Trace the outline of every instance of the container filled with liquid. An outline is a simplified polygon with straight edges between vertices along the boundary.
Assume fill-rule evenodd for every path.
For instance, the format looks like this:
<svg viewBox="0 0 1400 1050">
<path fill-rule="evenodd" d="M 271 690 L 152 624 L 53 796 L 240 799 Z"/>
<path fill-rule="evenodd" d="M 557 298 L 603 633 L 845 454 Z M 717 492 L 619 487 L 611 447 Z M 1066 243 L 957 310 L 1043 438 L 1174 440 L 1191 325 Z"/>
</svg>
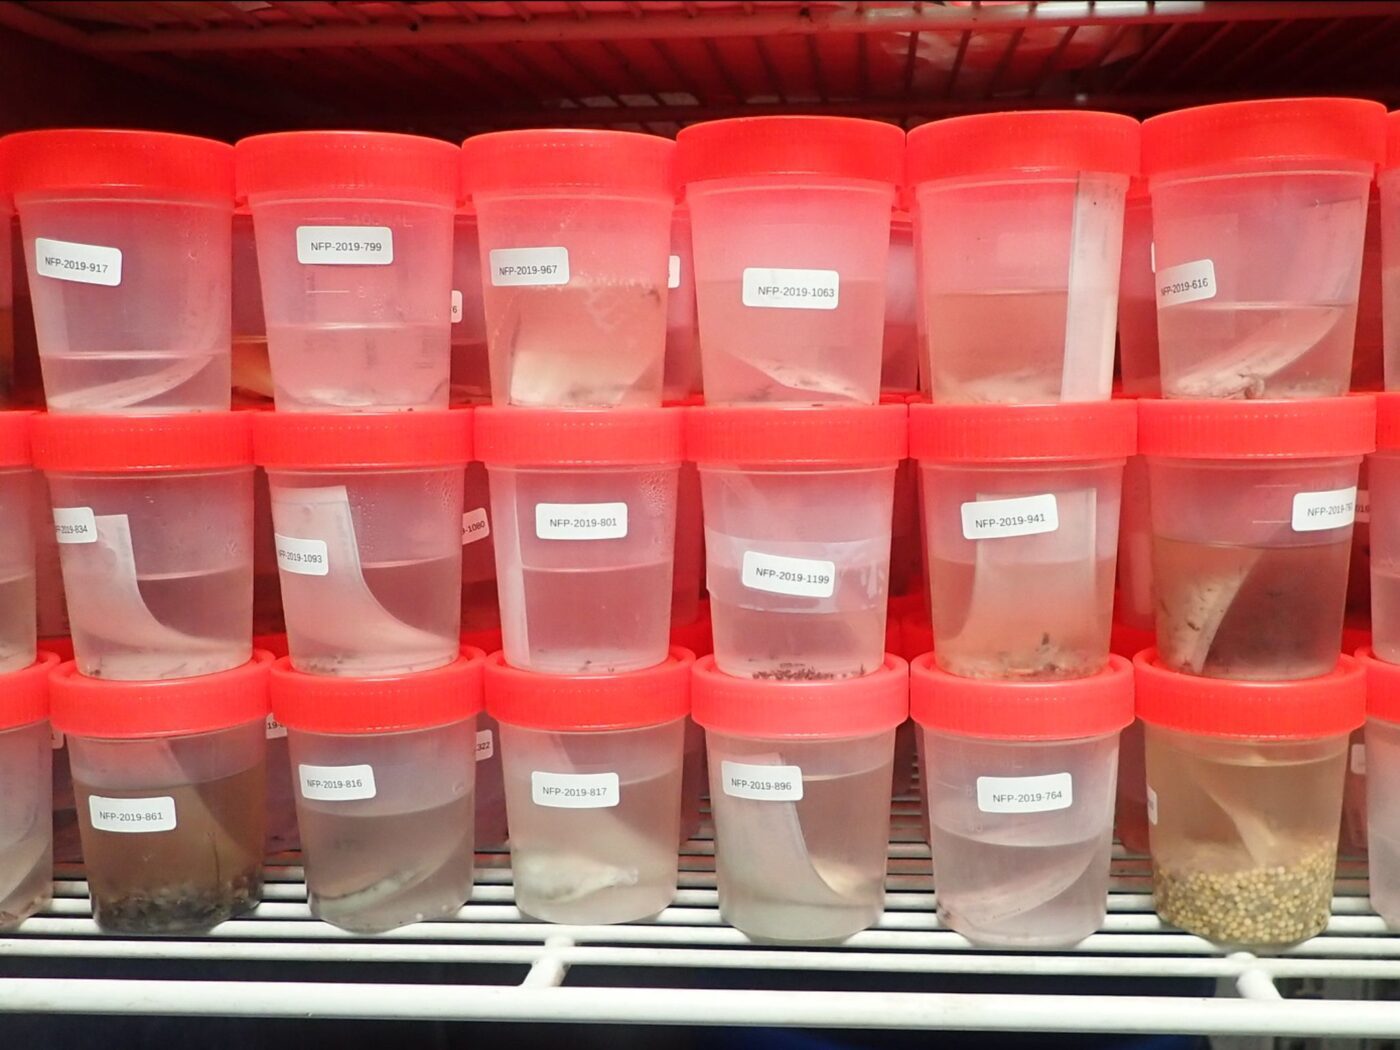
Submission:
<svg viewBox="0 0 1400 1050">
<path fill-rule="evenodd" d="M 691 216 L 705 399 L 711 405 L 746 402 L 875 403 L 879 396 L 891 210 L 903 172 L 904 139 L 898 128 L 881 122 L 836 117 L 774 116 L 697 123 L 678 135 L 678 163 Z"/>
<path fill-rule="evenodd" d="M 470 412 L 456 411 L 397 413 L 258 413 L 255 422 L 255 456 L 268 474 L 281 587 L 292 667 L 304 673 L 361 677 L 402 675 L 444 666 L 457 659 L 460 629 L 465 465 L 471 457 Z"/>
<path fill-rule="evenodd" d="M 51 766 L 54 758 L 53 737 L 49 721 L 49 675 L 60 662 L 55 654 L 43 653 L 27 667 L 0 675 L 0 930 L 9 930 L 44 907 L 51 900 L 53 867 L 53 799 Z"/>
<path fill-rule="evenodd" d="M 1241 682 L 1184 675 L 1168 669 L 1149 650 L 1135 659 L 1137 714 L 1146 725 L 1147 788 L 1155 907 L 1161 920 L 1224 946 L 1269 947 L 1292 944 L 1323 932 L 1330 916 L 1349 735 L 1366 717 L 1366 675 L 1358 661 L 1344 655 L 1329 674 L 1293 682 Z"/>
<path fill-rule="evenodd" d="M 150 417 L 49 414 L 35 417 L 32 436 L 35 465 L 47 475 L 78 673 L 88 677 L 128 681 L 182 678 L 228 671 L 247 662 L 251 654 L 253 555 L 253 474 L 248 412 L 207 412 Z"/>
<path fill-rule="evenodd" d="M 616 675 L 548 676 L 509 667 L 499 653 L 487 659 L 485 684 L 487 709 L 499 721 L 516 906 L 525 914 L 543 921 L 573 924 L 631 923 L 654 915 L 670 905 L 676 893 L 684 738 L 694 656 L 677 648 L 662 663 L 645 670 Z"/>
<path fill-rule="evenodd" d="M 310 906 L 315 917 L 355 933 L 379 933 L 412 923 L 453 917 L 471 895 L 473 882 L 477 716 L 482 704 L 482 652 L 468 649 L 452 664 L 430 671 L 403 676 L 356 679 L 303 674 L 280 659 L 271 672 L 271 700 L 274 716 L 286 726 Z"/>
<path fill-rule="evenodd" d="M 36 506 L 44 488 L 31 467 L 31 431 L 34 413 L 20 411 L 0 412 L 0 534 L 4 539 L 0 546 L 0 675 L 22 670 L 34 663 L 36 649 L 37 614 L 36 593 L 36 527 L 42 528 L 47 519 L 47 507 Z"/>
<path fill-rule="evenodd" d="M 1351 99 L 1275 99 L 1228 103 L 1180 110 L 1147 120 L 1142 129 L 1143 169 L 1150 183 L 1162 394 L 1169 398 L 1285 399 L 1339 396 L 1349 389 L 1367 207 L 1372 177 L 1384 151 L 1384 108 L 1376 102 Z"/>
<path fill-rule="evenodd" d="M 936 661 L 941 669 L 963 677 L 1015 680 L 1071 679 L 1092 675 L 1103 669 L 1109 654 L 1122 471 L 1125 459 L 1135 451 L 1137 409 L 1133 401 L 1049 405 L 911 405 L 911 455 L 921 466 Z"/>
<path fill-rule="evenodd" d="M 605 410 L 561 410 L 484 407 L 476 411 L 476 453 L 488 466 L 504 653 L 510 666 L 550 675 L 619 674 L 664 662 L 669 644 L 677 484 L 681 458 L 681 411 L 668 408 L 617 407 Z"/>
<path fill-rule="evenodd" d="M 1350 774 L 1358 771 L 1364 781 L 1366 829 L 1363 839 L 1369 863 L 1369 890 L 1371 905 L 1391 928 L 1400 928 L 1400 800 L 1400 727 L 1400 665 L 1379 659 L 1368 649 L 1361 649 L 1356 656 L 1365 669 L 1367 681 L 1367 715 L 1364 744 L 1352 743 L 1348 762 Z"/>
<path fill-rule="evenodd" d="M 1372 642 L 1376 657 L 1400 665 L 1400 392 L 1377 395 L 1376 451 L 1365 463 L 1369 498 L 1370 580 L 1370 603 Z"/>
<path fill-rule="evenodd" d="M 1386 151 L 1377 180 L 1379 189 L 1380 221 L 1379 241 L 1381 246 L 1380 283 L 1384 372 L 1384 385 L 1387 390 L 1400 390 L 1400 117 L 1393 113 L 1386 117 Z"/>
<path fill-rule="evenodd" d="M 12 135 L 5 140 L 5 163 L 21 223 L 45 397 L 51 413 L 152 413 L 228 410 L 230 404 L 230 327 L 231 219 L 234 198 L 233 149 L 213 140 L 161 133 L 117 130 L 51 130 Z"/>
<path fill-rule="evenodd" d="M 1339 653 L 1361 456 L 1375 448 L 1375 406 L 1371 395 L 1274 402 L 1140 400 L 1140 450 L 1148 462 L 1152 525 L 1157 648 L 1162 665 L 1186 674 L 1263 681 L 1299 679 L 1329 674 Z"/>
<path fill-rule="evenodd" d="M 265 748 L 269 654 L 259 652 L 245 665 L 217 675 L 156 682 L 111 682 L 81 676 L 72 663 L 61 665 L 51 681 L 52 724 L 66 736 L 94 920 L 104 931 L 125 933 L 174 934 L 204 931 L 255 908 L 261 897 L 264 830 Z"/>
<path fill-rule="evenodd" d="M 907 410 L 901 405 L 762 406 L 707 406 L 687 410 L 687 455 L 698 464 L 702 487 L 707 572 L 716 665 L 726 675 L 783 681 L 818 681 L 858 676 L 878 670 L 884 661 L 894 483 L 897 465 L 907 449 Z"/>
<path fill-rule="evenodd" d="M 250 206 L 255 226 L 275 405 L 279 411 L 390 411 L 448 407 L 453 221 L 459 194 L 459 151 L 446 142 L 416 136 L 352 131 L 304 131 L 255 136 L 238 142 L 236 149 L 238 190 Z"/>
<path fill-rule="evenodd" d="M 482 272 L 477 219 L 474 208 L 468 206 L 457 211 L 454 221 L 450 351 L 451 363 L 450 402 L 454 405 L 490 403 L 491 394 Z"/>
<path fill-rule="evenodd" d="M 892 654 L 863 677 L 841 680 L 778 682 L 733 677 L 720 670 L 711 657 L 697 661 L 693 685 L 694 718 L 706 731 L 721 918 L 755 940 L 796 943 L 828 943 L 843 940 L 877 922 L 883 911 L 895 734 L 908 715 L 908 666 Z"/>
</svg>

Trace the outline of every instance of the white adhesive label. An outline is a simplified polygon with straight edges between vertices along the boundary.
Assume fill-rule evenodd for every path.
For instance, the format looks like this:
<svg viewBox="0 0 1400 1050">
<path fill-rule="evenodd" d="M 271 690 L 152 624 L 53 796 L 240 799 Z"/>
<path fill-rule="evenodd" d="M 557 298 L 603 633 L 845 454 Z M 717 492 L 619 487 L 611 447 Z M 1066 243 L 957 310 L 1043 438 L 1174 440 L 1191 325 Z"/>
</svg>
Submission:
<svg viewBox="0 0 1400 1050">
<path fill-rule="evenodd" d="M 277 720 L 273 714 L 269 713 L 266 717 L 265 723 L 266 727 L 265 737 L 269 740 L 280 739 L 287 737 L 287 730 L 285 726 Z"/>
<path fill-rule="evenodd" d="M 620 783 L 617 773 L 578 774 L 535 771 L 531 774 L 532 799 L 535 805 L 550 808 L 590 809 L 617 807 L 620 801 Z"/>
<path fill-rule="evenodd" d="M 481 730 L 476 732 L 475 761 L 480 762 L 489 760 L 494 757 L 494 736 L 491 730 Z"/>
<path fill-rule="evenodd" d="M 464 313 L 462 291 L 453 289 L 451 293 L 450 323 L 457 324 L 462 321 Z"/>
<path fill-rule="evenodd" d="M 296 230 L 297 260 L 304 265 L 367 265 L 380 266 L 392 264 L 394 259 L 392 230 L 388 227 L 366 226 L 298 226 Z"/>
<path fill-rule="evenodd" d="M 1356 514 L 1357 488 L 1353 486 L 1348 488 L 1318 492 L 1298 493 L 1294 495 L 1292 507 L 1292 529 L 1296 532 L 1322 531 L 1349 526 L 1354 522 Z"/>
<path fill-rule="evenodd" d="M 1351 745 L 1350 752 L 1350 769 L 1353 775 L 1366 777 L 1366 753 L 1364 744 L 1359 743 Z"/>
<path fill-rule="evenodd" d="M 568 284 L 570 279 L 569 257 L 567 247 L 532 247 L 522 248 L 492 249 L 489 253 L 491 285 L 498 287 L 523 286 L 547 286 Z"/>
<path fill-rule="evenodd" d="M 1146 789 L 1147 805 L 1147 817 L 1150 825 L 1155 826 L 1158 822 L 1158 800 L 1157 793 L 1149 784 Z"/>
<path fill-rule="evenodd" d="M 95 543 L 97 539 L 97 530 L 94 512 L 89 507 L 75 507 L 71 508 L 53 508 L 56 543 L 63 544 Z"/>
<path fill-rule="evenodd" d="M 275 534 L 275 545 L 277 561 L 280 569 L 293 573 L 303 575 L 324 576 L 328 574 L 328 548 L 325 540 L 303 539 Z"/>
<path fill-rule="evenodd" d="M 88 799 L 91 824 L 95 830 L 124 833 L 149 833 L 171 831 L 178 826 L 174 799 L 169 796 L 130 799 L 126 798 L 110 798 L 92 795 Z"/>
<path fill-rule="evenodd" d="M 377 794 L 373 769 L 369 764 L 342 766 L 326 766 L 299 764 L 298 769 L 301 794 L 304 799 L 315 801 L 347 801 L 373 799 Z"/>
<path fill-rule="evenodd" d="M 535 507 L 535 530 L 537 538 L 543 540 L 599 540 L 625 538 L 628 534 L 628 505 L 623 502 L 572 504 L 538 503 Z"/>
<path fill-rule="evenodd" d="M 964 502 L 961 506 L 962 529 L 964 538 L 971 541 L 986 539 L 1026 536 L 1056 532 L 1059 527 L 1058 503 L 1055 494 L 1048 493 L 1033 496 Z"/>
<path fill-rule="evenodd" d="M 1156 274 L 1155 282 L 1158 308 L 1175 306 L 1215 298 L 1217 290 L 1213 260 L 1203 259 L 1165 268 Z"/>
<path fill-rule="evenodd" d="M 743 552 L 741 582 L 746 588 L 772 593 L 802 597 L 831 598 L 835 593 L 835 565 L 833 561 L 772 555 L 752 550 Z"/>
<path fill-rule="evenodd" d="M 770 268 L 750 267 L 744 269 L 742 276 L 742 302 L 745 307 L 793 309 L 835 310 L 839 304 L 840 273 L 832 270 Z"/>
<path fill-rule="evenodd" d="M 679 255 L 671 254 L 668 258 L 668 274 L 667 285 L 668 289 L 675 289 L 679 287 L 681 274 L 681 260 Z"/>
<path fill-rule="evenodd" d="M 978 809 L 985 813 L 1026 813 L 1055 811 L 1069 808 L 1073 803 L 1072 775 L 1067 772 L 1035 776 L 1017 777 L 978 777 L 976 782 Z"/>
<path fill-rule="evenodd" d="M 793 765 L 758 765 L 727 761 L 722 761 L 721 766 L 723 790 L 726 795 L 738 798 L 765 801 L 795 802 L 803 799 L 803 781 L 800 767 Z"/>
<path fill-rule="evenodd" d="M 1369 524 L 1371 518 L 1370 513 L 1369 490 L 1358 490 L 1356 495 L 1355 512 L 1355 523 L 1360 524 Z"/>
<path fill-rule="evenodd" d="M 464 512 L 462 519 L 462 544 L 467 545 L 488 538 L 490 534 L 489 519 L 485 507 Z"/>
<path fill-rule="evenodd" d="M 120 249 L 38 237 L 34 241 L 35 268 L 38 275 L 66 281 L 112 287 L 120 286 L 122 274 L 122 253 Z"/>
</svg>

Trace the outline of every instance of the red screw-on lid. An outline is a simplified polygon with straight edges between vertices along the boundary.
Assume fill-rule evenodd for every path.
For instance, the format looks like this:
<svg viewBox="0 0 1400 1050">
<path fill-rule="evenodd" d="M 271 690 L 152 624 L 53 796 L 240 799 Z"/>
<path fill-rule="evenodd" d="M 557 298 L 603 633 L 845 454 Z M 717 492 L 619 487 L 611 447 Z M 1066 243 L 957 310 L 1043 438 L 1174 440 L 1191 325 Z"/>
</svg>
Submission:
<svg viewBox="0 0 1400 1050">
<path fill-rule="evenodd" d="M 677 408 L 644 408 L 562 409 L 484 406 L 475 410 L 475 436 L 478 458 L 489 465 L 584 466 L 635 465 L 678 463 L 682 460 L 682 410 Z"/>
<path fill-rule="evenodd" d="M 499 194 L 520 195 L 549 190 L 605 190 L 675 200 L 674 158 L 677 146 L 671 140 L 653 135 L 630 132 L 587 129 L 544 129 L 495 132 L 468 138 L 462 145 L 461 159 L 464 185 L 472 196 Z"/>
<path fill-rule="evenodd" d="M 1349 733 L 1364 722 L 1366 710 L 1366 676 L 1361 664 L 1350 656 L 1341 656 L 1338 666 L 1327 675 L 1294 681 L 1266 682 L 1207 678 L 1170 671 L 1159 663 L 1155 650 L 1147 650 L 1134 657 L 1137 717 L 1148 724 L 1204 736 L 1268 740 L 1305 740 Z"/>
<path fill-rule="evenodd" d="M 1400 451 L 1400 392 L 1389 392 L 1374 395 L 1376 407 L 1376 452 L 1393 452 Z"/>
<path fill-rule="evenodd" d="M 48 718 L 50 713 L 49 690 L 49 678 L 61 660 L 57 654 L 40 650 L 35 662 L 22 670 L 0 675 L 0 732 L 31 724 Z"/>
<path fill-rule="evenodd" d="M 1344 98 L 1303 98 L 1242 101 L 1189 108 L 1147 119 L 1142 128 L 1143 171 L 1147 176 L 1255 161 L 1337 161 L 1373 165 L 1383 159 L 1385 148 L 1385 107 L 1377 102 Z"/>
<path fill-rule="evenodd" d="M 32 464 L 31 433 L 36 412 L 25 410 L 0 411 L 0 468 L 26 467 Z"/>
<path fill-rule="evenodd" d="M 1366 678 L 1366 713 L 1368 717 L 1400 724 L 1400 665 L 1382 660 L 1377 656 L 1369 645 L 1356 650 L 1355 656 L 1364 669 Z"/>
<path fill-rule="evenodd" d="M 41 470 L 63 473 L 139 473 L 244 467 L 253 464 L 249 416 L 246 412 L 200 412 L 150 416 L 53 414 L 36 414 L 32 426 L 33 461 Z"/>
<path fill-rule="evenodd" d="M 268 471 L 397 468 L 463 465 L 472 459 L 471 409 L 376 413 L 264 412 L 253 413 L 253 460 Z"/>
<path fill-rule="evenodd" d="M 273 659 L 270 653 L 255 650 L 251 660 L 238 668 L 210 675 L 152 681 L 117 681 L 81 676 L 72 662 L 60 664 L 50 677 L 51 721 L 55 729 L 80 737 L 111 739 L 132 739 L 197 735 L 264 720 L 268 712 L 268 674 Z"/>
<path fill-rule="evenodd" d="M 695 124 L 681 130 L 677 136 L 679 177 L 684 184 L 706 180 L 774 176 L 833 176 L 901 185 L 904 165 L 904 133 L 895 125 L 855 118 L 795 115 L 734 118 Z"/>
<path fill-rule="evenodd" d="M 8 174 L 9 190 L 17 200 L 29 195 L 40 196 L 86 191 L 114 197 L 132 197 L 143 194 L 167 194 L 175 197 L 207 199 L 232 206 L 234 194 L 234 152 L 228 144 L 204 138 L 159 132 L 103 129 L 37 130 L 7 136 L 0 145 L 0 154 Z"/>
<path fill-rule="evenodd" d="M 915 128 L 908 134 L 908 181 L 911 186 L 933 180 L 1017 172 L 1099 172 L 1135 175 L 1139 167 L 1140 126 L 1137 120 L 1120 114 L 1103 112 L 1038 110 L 977 114 L 937 120 Z"/>
<path fill-rule="evenodd" d="M 1059 681 L 1005 681 L 957 677 L 937 668 L 931 652 L 911 663 L 911 715 L 923 728 L 956 735 L 1007 741 L 1073 740 L 1116 733 L 1134 720 L 1132 665 L 1127 659 L 1112 655 L 1103 671 L 1089 677 Z"/>
<path fill-rule="evenodd" d="M 914 404 L 910 406 L 910 457 L 921 461 L 970 463 L 1065 461 L 1121 459 L 1137 452 L 1137 406 L 1132 400 L 1035 405 L 997 404 Z"/>
<path fill-rule="evenodd" d="M 235 148 L 238 196 L 252 204 L 280 198 L 299 197 L 307 198 L 394 199 L 451 207 L 459 200 L 459 149 L 449 142 L 413 135 L 358 131 L 296 131 L 254 136 L 238 141 Z"/>
<path fill-rule="evenodd" d="M 686 409 L 686 455 L 698 464 L 826 464 L 893 463 L 907 456 L 907 408 L 904 404 L 808 406 L 714 405 Z"/>
<path fill-rule="evenodd" d="M 625 730 L 665 724 L 690 713 L 690 671 L 695 657 L 687 649 L 673 648 L 665 662 L 647 669 L 619 674 L 566 676 L 542 674 L 509 667 L 499 651 L 486 659 L 485 690 L 487 712 L 501 723 L 552 732 L 581 732 Z"/>
<path fill-rule="evenodd" d="M 1361 455 L 1375 450 L 1376 422 L 1375 398 L 1370 395 L 1353 395 L 1344 397 L 1289 400 L 1137 400 L 1139 419 L 1138 452 L 1147 456 L 1194 459 L 1287 459 Z"/>
<path fill-rule="evenodd" d="M 292 668 L 289 658 L 280 658 L 272 667 L 270 683 L 271 706 L 274 717 L 289 729 L 316 733 L 358 735 L 384 734 L 439 727 L 462 721 L 483 710 L 482 668 L 486 657 L 479 649 L 464 649 L 459 659 L 444 667 L 412 674 L 378 678 L 355 678 L 301 673 Z"/>
<path fill-rule="evenodd" d="M 850 739 L 892 730 L 908 717 L 908 665 L 902 658 L 888 653 L 882 667 L 859 677 L 819 681 L 776 681 L 730 676 L 718 670 L 711 655 L 696 661 L 692 686 L 692 717 L 703 728 L 730 735 L 760 739 Z"/>
</svg>

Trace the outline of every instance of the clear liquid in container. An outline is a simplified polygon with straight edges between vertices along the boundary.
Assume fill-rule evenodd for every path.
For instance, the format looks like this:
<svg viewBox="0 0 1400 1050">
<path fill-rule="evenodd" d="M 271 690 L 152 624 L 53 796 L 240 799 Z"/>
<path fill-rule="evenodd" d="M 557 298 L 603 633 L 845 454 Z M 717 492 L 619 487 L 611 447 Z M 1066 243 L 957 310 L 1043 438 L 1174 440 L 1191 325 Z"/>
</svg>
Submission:
<svg viewBox="0 0 1400 1050">
<path fill-rule="evenodd" d="M 147 414 L 229 410 L 231 400 L 231 367 L 229 354 L 148 353 L 108 354 L 83 353 L 64 355 L 43 354 L 41 360 L 46 401 L 49 411 L 99 414 L 128 412 Z"/>
<path fill-rule="evenodd" d="M 390 410 L 440 409 L 448 408 L 450 362 L 448 332 L 443 324 L 390 323 L 357 325 L 270 325 L 268 332 L 277 410 L 281 411 Z"/>
<path fill-rule="evenodd" d="M 951 403 L 1047 403 L 1060 402 L 1066 355 L 1068 290 L 1007 289 L 955 294 L 937 293 L 925 297 L 925 320 L 932 357 L 933 400 Z"/>
<path fill-rule="evenodd" d="M 39 812 L 33 823 L 15 838 L 0 842 L 0 930 L 12 928 L 44 906 L 52 894 L 53 856 L 49 811 Z"/>
<path fill-rule="evenodd" d="M 715 650 L 730 674 L 780 681 L 818 681 L 861 676 L 877 670 L 883 659 L 886 611 L 877 605 L 835 612 L 791 612 L 711 601 Z"/>
<path fill-rule="evenodd" d="M 21 670 L 34 662 L 36 655 L 36 577 L 32 571 L 0 579 L 0 674 Z"/>
</svg>

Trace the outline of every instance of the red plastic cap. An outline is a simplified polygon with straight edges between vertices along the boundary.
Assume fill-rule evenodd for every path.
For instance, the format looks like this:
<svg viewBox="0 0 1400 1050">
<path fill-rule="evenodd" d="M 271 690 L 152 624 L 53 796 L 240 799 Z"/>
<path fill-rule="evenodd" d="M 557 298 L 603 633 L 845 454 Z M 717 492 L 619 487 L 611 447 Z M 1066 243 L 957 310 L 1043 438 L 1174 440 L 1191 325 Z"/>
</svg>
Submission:
<svg viewBox="0 0 1400 1050">
<path fill-rule="evenodd" d="M 270 685 L 271 710 L 275 718 L 289 729 L 316 733 L 358 735 L 383 734 L 433 728 L 464 721 L 483 710 L 483 652 L 466 648 L 455 662 L 437 669 L 395 677 L 359 678 L 306 674 L 293 669 L 288 658 L 280 658 L 272 667 Z"/>
<path fill-rule="evenodd" d="M 873 672 L 859 677 L 821 681 L 776 681 L 729 676 L 718 670 L 711 655 L 696 661 L 692 687 L 692 718 L 705 729 L 729 735 L 759 739 L 853 739 L 892 730 L 908 718 L 908 665 L 902 658 L 888 653 L 882 666 Z"/>
<path fill-rule="evenodd" d="M 1394 723 L 1400 723 L 1400 665 L 1380 660 L 1369 645 L 1356 649 L 1355 656 L 1364 669 L 1366 678 L 1366 713 L 1368 717 Z"/>
<path fill-rule="evenodd" d="M 1137 452 L 1137 405 L 1132 399 L 1111 401 L 1036 405 L 990 404 L 915 404 L 910 406 L 910 457 L 929 462 L 976 463 L 1070 461 L 1123 459 Z"/>
<path fill-rule="evenodd" d="M 561 409 L 483 406 L 475 410 L 475 438 L 478 458 L 489 465 L 516 466 L 587 466 L 677 464 L 682 460 L 682 410 L 675 408 L 643 408 Z"/>
<path fill-rule="evenodd" d="M 1305 740 L 1345 734 L 1362 725 L 1366 715 L 1366 673 L 1358 660 L 1342 655 L 1336 669 L 1325 676 L 1293 681 L 1265 682 L 1209 678 L 1173 672 L 1159 664 L 1155 650 L 1147 650 L 1134 657 L 1138 718 L 1148 724 L 1204 736 L 1266 740 Z"/>
<path fill-rule="evenodd" d="M 464 187 L 471 196 L 485 196 L 493 194 L 522 195 L 543 191 L 600 190 L 675 200 L 675 143 L 667 138 L 642 133 L 589 129 L 548 129 L 495 132 L 472 137 L 462 144 L 461 159 Z"/>
<path fill-rule="evenodd" d="M 1287 459 L 1363 455 L 1375 450 L 1376 426 L 1375 398 L 1370 395 L 1352 395 L 1344 397 L 1290 400 L 1139 400 L 1139 451 L 1142 455 L 1190 459 Z"/>
<path fill-rule="evenodd" d="M 1374 395 L 1376 410 L 1375 447 L 1378 452 L 1400 452 L 1400 392 L 1382 393 Z"/>
<path fill-rule="evenodd" d="M 253 412 L 253 456 L 256 463 L 268 470 L 308 470 L 402 468 L 465 465 L 472 457 L 471 409 L 377 413 Z"/>
<path fill-rule="evenodd" d="M 882 182 L 897 187 L 903 182 L 905 135 L 898 126 L 877 121 L 852 118 L 796 115 L 737 118 L 699 123 L 682 129 L 677 138 L 679 171 L 683 184 L 707 180 L 775 176 L 831 176 Z"/>
<path fill-rule="evenodd" d="M 212 201 L 232 207 L 234 195 L 234 150 L 227 144 L 209 139 L 161 132 L 97 129 L 31 131 L 7 136 L 0 145 L 0 167 L 6 168 L 10 191 L 16 199 L 91 191 L 100 196 L 129 197 L 145 194 Z"/>
<path fill-rule="evenodd" d="M 908 134 L 908 181 L 911 186 L 933 180 L 1018 172 L 1097 172 L 1133 175 L 1139 171 L 1140 123 L 1119 113 L 1044 110 L 988 113 L 942 119 L 916 127 Z"/>
<path fill-rule="evenodd" d="M 648 669 L 618 674 L 567 676 L 542 674 L 509 667 L 500 651 L 488 657 L 485 666 L 485 696 L 487 712 L 501 723 L 551 732 L 589 732 L 634 729 L 669 723 L 690 713 L 691 670 L 695 657 L 688 649 L 672 648 L 666 661 Z"/>
<path fill-rule="evenodd" d="M 246 467 L 253 465 L 249 412 L 197 412 L 145 417 L 41 413 L 32 420 L 33 464 L 44 471 L 118 474 Z"/>
<path fill-rule="evenodd" d="M 80 737 L 107 739 L 132 739 L 186 736 L 222 730 L 265 719 L 268 712 L 268 675 L 274 658 L 269 653 L 255 650 L 251 661 L 233 670 L 203 676 L 140 682 L 115 681 L 81 676 L 72 662 L 60 664 L 50 676 L 51 721 L 55 729 Z"/>
<path fill-rule="evenodd" d="M 1385 149 L 1385 107 L 1378 102 L 1344 98 L 1305 98 L 1242 101 L 1183 109 L 1148 119 L 1142 127 L 1143 172 L 1148 176 L 1257 161 L 1346 162 L 1371 166 L 1383 160 Z"/>
<path fill-rule="evenodd" d="M 298 131 L 254 136 L 239 141 L 235 148 L 238 197 L 254 204 L 284 198 L 396 199 L 453 208 L 459 199 L 459 149 L 449 142 L 412 135 L 358 131 Z"/>
<path fill-rule="evenodd" d="M 32 724 L 49 718 L 50 709 L 49 694 L 49 678 L 61 660 L 57 654 L 40 650 L 35 662 L 26 668 L 0 676 L 0 732 Z"/>
<path fill-rule="evenodd" d="M 697 464 L 741 464 L 764 465 L 808 464 L 893 464 L 907 455 L 907 407 L 902 404 L 773 407 L 753 405 L 731 406 L 708 406 L 686 409 L 686 453 Z"/>
<path fill-rule="evenodd" d="M 31 433 L 36 412 L 25 410 L 12 411 L 0 411 L 0 468 L 27 467 L 32 464 Z"/>
</svg>

